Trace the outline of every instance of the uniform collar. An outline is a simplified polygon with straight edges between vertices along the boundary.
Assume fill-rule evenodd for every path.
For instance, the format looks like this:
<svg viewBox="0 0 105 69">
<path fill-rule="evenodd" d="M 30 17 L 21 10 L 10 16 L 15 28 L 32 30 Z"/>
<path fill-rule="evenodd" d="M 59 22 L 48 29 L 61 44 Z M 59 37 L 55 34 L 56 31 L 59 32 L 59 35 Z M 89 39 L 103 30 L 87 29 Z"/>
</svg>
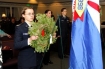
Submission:
<svg viewBox="0 0 105 69">
<path fill-rule="evenodd" d="M 61 14 L 62 18 L 66 18 L 66 15 L 65 17 L 62 15 Z"/>
<path fill-rule="evenodd" d="M 28 26 L 29 28 L 31 25 L 31 24 L 25 21 L 25 22 Z"/>
<path fill-rule="evenodd" d="M 26 26 L 24 27 L 29 27 L 29 26 L 26 22 L 22 23 Z"/>
</svg>

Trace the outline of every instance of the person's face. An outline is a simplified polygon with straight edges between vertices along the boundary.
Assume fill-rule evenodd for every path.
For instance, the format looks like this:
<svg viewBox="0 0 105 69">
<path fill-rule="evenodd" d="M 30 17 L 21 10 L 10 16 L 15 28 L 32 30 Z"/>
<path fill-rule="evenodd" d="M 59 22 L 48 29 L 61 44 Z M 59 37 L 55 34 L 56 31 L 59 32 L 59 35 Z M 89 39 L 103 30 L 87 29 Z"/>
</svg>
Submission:
<svg viewBox="0 0 105 69">
<path fill-rule="evenodd" d="M 21 23 L 24 23 L 24 19 L 21 19 Z"/>
<path fill-rule="evenodd" d="M 65 8 L 62 13 L 62 15 L 67 15 L 67 10 Z"/>
<path fill-rule="evenodd" d="M 47 13 L 46 14 L 47 17 L 51 17 L 51 11 L 47 11 L 49 12 Z"/>
<path fill-rule="evenodd" d="M 15 21 L 15 19 L 11 19 L 11 22 L 14 23 Z"/>
<path fill-rule="evenodd" d="M 34 10 L 32 9 L 26 9 L 25 12 L 25 14 L 21 15 L 24 17 L 25 21 L 30 22 L 32 22 L 34 19 Z"/>
</svg>

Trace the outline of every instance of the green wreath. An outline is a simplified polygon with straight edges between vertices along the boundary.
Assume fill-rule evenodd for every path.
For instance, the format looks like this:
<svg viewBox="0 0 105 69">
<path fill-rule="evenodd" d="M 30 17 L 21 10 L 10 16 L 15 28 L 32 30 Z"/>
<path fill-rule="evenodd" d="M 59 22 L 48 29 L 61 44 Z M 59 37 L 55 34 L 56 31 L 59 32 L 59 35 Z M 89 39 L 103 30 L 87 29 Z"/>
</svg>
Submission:
<svg viewBox="0 0 105 69">
<path fill-rule="evenodd" d="M 50 45 L 51 35 L 53 36 L 54 34 L 57 30 L 57 26 L 55 24 L 55 20 L 54 22 L 53 18 L 49 18 L 44 14 L 39 14 L 41 13 L 37 14 L 36 15 L 37 23 L 36 21 L 31 23 L 32 25 L 32 27 L 29 27 L 29 31 L 28 32 L 30 36 L 35 35 L 36 37 L 36 34 L 39 38 L 37 40 L 33 40 L 30 45 L 31 46 L 36 49 L 35 50 L 35 51 L 40 53 L 43 52 L 47 52 L 49 49 Z M 52 38 L 52 45 L 56 40 L 58 38 Z"/>
</svg>

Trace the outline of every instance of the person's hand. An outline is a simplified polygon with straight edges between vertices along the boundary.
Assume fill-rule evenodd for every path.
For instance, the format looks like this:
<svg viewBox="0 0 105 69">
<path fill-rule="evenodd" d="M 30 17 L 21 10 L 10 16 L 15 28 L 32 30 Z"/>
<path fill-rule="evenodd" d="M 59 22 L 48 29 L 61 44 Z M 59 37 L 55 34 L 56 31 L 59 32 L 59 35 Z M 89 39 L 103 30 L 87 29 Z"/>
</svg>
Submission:
<svg viewBox="0 0 105 69">
<path fill-rule="evenodd" d="M 30 39 L 33 40 L 37 40 L 38 38 L 38 36 L 31 36 Z"/>
<path fill-rule="evenodd" d="M 11 35 L 7 34 L 7 37 L 10 38 L 11 38 Z"/>
<path fill-rule="evenodd" d="M 38 36 L 31 36 L 29 39 L 30 41 L 35 40 L 39 39 L 38 38 Z"/>
<path fill-rule="evenodd" d="M 59 39 L 60 36 L 61 35 L 57 36 Z"/>
<path fill-rule="evenodd" d="M 53 36 L 51 37 L 56 38 L 56 33 L 53 33 Z"/>
</svg>

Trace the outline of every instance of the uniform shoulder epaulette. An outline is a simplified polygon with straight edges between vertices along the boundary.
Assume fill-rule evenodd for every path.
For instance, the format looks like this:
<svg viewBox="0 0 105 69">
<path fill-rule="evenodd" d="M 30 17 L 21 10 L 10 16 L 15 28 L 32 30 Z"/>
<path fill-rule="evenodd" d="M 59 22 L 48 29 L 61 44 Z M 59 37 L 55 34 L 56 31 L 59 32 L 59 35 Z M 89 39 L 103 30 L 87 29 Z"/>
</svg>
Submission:
<svg viewBox="0 0 105 69">
<path fill-rule="evenodd" d="M 20 24 L 19 24 L 15 26 L 20 26 Z"/>
<path fill-rule="evenodd" d="M 20 26 L 22 24 L 19 24 L 15 26 Z"/>
</svg>

